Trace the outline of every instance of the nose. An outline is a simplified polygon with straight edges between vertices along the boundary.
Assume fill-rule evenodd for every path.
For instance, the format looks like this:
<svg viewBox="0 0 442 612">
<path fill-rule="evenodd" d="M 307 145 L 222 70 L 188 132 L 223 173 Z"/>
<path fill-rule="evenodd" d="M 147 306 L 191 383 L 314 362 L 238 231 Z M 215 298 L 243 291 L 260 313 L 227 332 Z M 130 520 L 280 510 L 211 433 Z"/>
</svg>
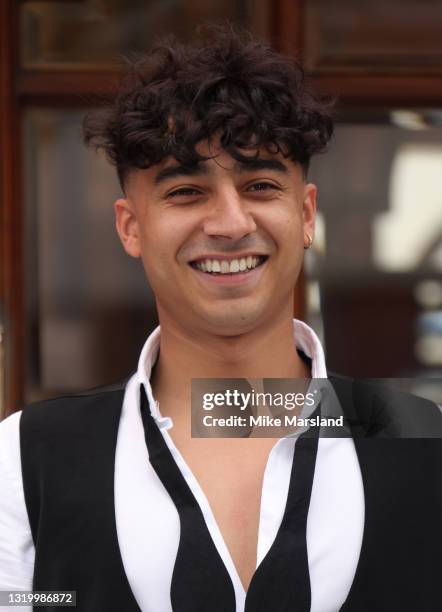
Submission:
<svg viewBox="0 0 442 612">
<path fill-rule="evenodd" d="M 211 236 L 216 236 L 238 240 L 257 230 L 256 229 L 256 224 L 251 213 L 244 208 L 244 204 L 236 190 L 226 190 L 214 197 L 213 205 L 204 222 L 204 233 Z"/>
</svg>

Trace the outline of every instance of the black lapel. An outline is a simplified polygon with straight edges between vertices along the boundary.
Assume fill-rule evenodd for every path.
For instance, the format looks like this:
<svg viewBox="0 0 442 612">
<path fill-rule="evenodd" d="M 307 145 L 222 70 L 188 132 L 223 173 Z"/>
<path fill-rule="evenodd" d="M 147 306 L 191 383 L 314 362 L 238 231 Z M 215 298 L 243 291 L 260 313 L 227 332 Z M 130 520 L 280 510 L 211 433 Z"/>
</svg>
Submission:
<svg viewBox="0 0 442 612">
<path fill-rule="evenodd" d="M 287 502 L 282 521 L 275 540 L 254 575 L 247 593 L 245 612 L 285 612 L 291 610 L 298 612 L 310 612 L 311 596 L 306 537 L 307 520 L 312 488 L 317 452 L 319 427 L 314 427 L 296 441 L 291 473 Z M 321 413 L 317 410 L 313 416 Z"/>
<path fill-rule="evenodd" d="M 212 539 L 197 501 L 177 465 L 151 413 L 144 386 L 140 385 L 141 412 L 150 462 L 175 505 L 179 515 L 181 527 L 179 545 L 172 578 L 171 591 L 171 604 L 174 612 L 235 612 L 236 608 L 234 588 L 228 572 Z"/>
</svg>

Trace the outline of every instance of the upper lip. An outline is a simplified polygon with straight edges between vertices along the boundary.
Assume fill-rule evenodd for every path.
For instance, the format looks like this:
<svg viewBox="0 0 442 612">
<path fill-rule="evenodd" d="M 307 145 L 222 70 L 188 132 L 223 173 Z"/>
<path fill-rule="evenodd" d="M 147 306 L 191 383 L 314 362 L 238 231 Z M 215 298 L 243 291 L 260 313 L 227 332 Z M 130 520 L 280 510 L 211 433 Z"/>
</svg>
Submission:
<svg viewBox="0 0 442 612">
<path fill-rule="evenodd" d="M 248 252 L 236 254 L 207 254 L 196 257 L 189 261 L 189 263 L 195 263 L 202 262 L 206 260 L 233 261 L 231 260 L 246 258 L 250 256 L 253 257 L 268 257 L 268 254 L 264 253 L 255 252 L 251 251 L 252 252 Z"/>
</svg>

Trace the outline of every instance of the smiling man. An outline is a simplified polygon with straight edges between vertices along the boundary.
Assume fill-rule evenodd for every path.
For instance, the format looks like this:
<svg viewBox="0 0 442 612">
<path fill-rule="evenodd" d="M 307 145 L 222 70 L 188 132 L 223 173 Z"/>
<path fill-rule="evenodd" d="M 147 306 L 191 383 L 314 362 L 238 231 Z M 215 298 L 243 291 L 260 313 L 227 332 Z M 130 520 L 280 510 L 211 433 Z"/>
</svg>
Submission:
<svg viewBox="0 0 442 612">
<path fill-rule="evenodd" d="M 324 149 L 333 131 L 327 108 L 307 90 L 299 67 L 264 44 L 227 28 L 211 30 L 210 42 L 200 45 L 161 44 L 135 64 L 111 108 L 85 121 L 86 142 L 104 150 L 118 172 L 124 195 L 115 204 L 116 227 L 126 253 L 141 260 L 156 299 L 160 325 L 146 340 L 136 372 L 124 386 L 40 403 L 10 417 L 0 426 L 0 589 L 76 590 L 78 611 L 87 612 L 320 612 L 433 611 L 440 558 L 435 532 L 441 506 L 434 467 L 441 448 L 429 440 L 378 440 L 389 436 L 391 423 L 375 430 L 366 414 L 381 413 L 387 403 L 378 390 L 332 376 L 333 398 L 324 387 L 314 408 L 321 412 L 338 396 L 351 426 L 352 436 L 320 437 L 317 427 L 280 437 L 201 438 L 191 437 L 191 379 L 327 379 L 323 349 L 313 329 L 292 318 L 293 296 L 306 251 L 314 241 L 317 188 L 306 179 L 310 157 Z M 417 404 L 436 422 L 437 407 L 420 399 Z"/>
<path fill-rule="evenodd" d="M 308 371 L 292 347 L 291 336 L 294 285 L 301 269 L 303 254 L 313 237 L 316 206 L 316 187 L 305 183 L 302 166 L 280 154 L 272 157 L 264 151 L 238 162 L 222 149 L 217 138 L 214 144 L 199 146 L 197 151 L 210 159 L 186 168 L 169 159 L 149 169 L 133 172 L 126 181 L 126 198 L 118 200 L 115 206 L 118 232 L 127 252 L 134 257 L 141 257 L 155 296 L 162 329 L 162 343 L 175 339 L 169 354 L 186 353 L 191 348 L 197 349 L 194 341 L 196 337 L 204 338 L 203 347 L 215 340 L 222 351 L 234 351 L 237 345 L 253 355 L 255 341 L 281 344 L 285 352 L 275 369 L 281 374 L 282 363 L 286 374 L 299 375 Z M 272 374 L 268 369 L 259 376 Z"/>
</svg>

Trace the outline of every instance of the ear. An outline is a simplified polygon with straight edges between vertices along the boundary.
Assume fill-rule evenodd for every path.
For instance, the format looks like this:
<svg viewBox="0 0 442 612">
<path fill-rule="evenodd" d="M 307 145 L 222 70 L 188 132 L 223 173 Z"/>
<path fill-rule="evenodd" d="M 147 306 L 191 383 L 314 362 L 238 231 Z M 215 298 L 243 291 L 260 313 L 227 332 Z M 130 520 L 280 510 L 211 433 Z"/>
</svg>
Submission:
<svg viewBox="0 0 442 612">
<path fill-rule="evenodd" d="M 116 229 L 120 239 L 126 252 L 132 257 L 139 258 L 141 254 L 141 249 L 139 227 L 134 207 L 130 200 L 124 198 L 120 198 L 114 203 Z"/>
<path fill-rule="evenodd" d="M 315 228 L 316 210 L 316 206 L 317 186 L 311 183 L 309 183 L 304 186 L 303 213 L 303 227 L 304 235 L 308 233 L 313 241 Z"/>
</svg>

